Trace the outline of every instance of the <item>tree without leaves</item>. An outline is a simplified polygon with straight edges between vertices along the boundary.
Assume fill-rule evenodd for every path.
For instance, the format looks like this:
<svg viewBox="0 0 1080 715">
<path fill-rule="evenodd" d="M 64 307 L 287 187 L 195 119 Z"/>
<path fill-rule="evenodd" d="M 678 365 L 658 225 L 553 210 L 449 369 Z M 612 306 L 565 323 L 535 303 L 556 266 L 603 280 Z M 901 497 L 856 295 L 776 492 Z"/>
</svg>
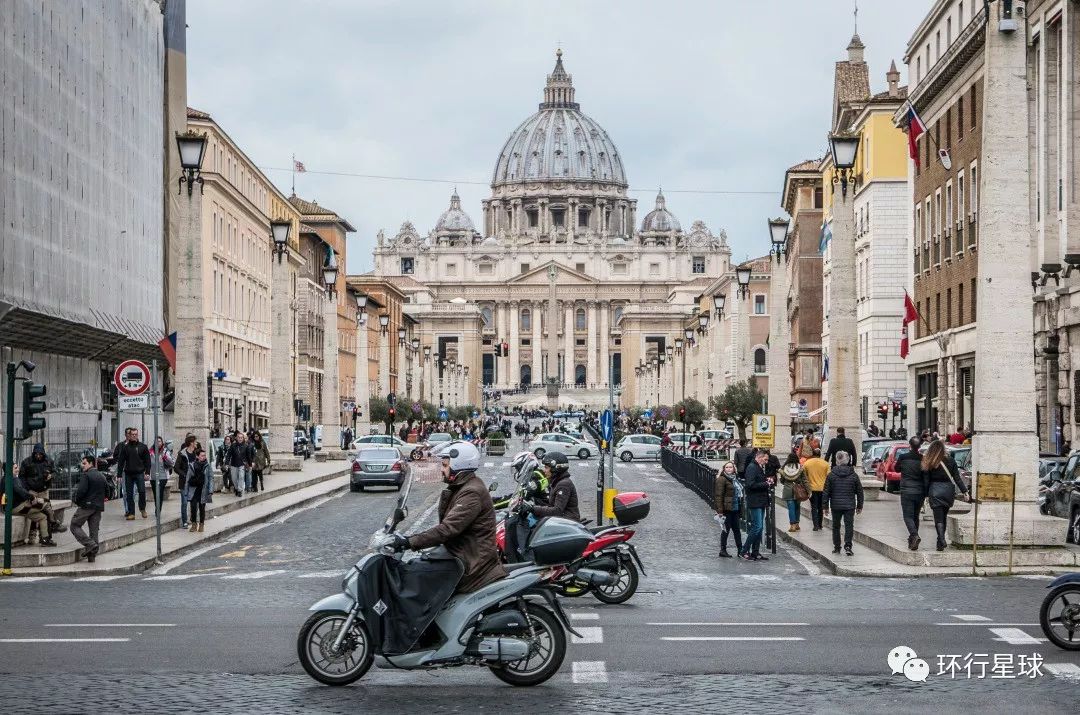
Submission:
<svg viewBox="0 0 1080 715">
<path fill-rule="evenodd" d="M 746 428 L 751 422 L 753 415 L 760 411 L 764 395 L 758 386 L 755 378 L 752 376 L 743 381 L 730 384 L 721 395 L 710 397 L 709 404 L 715 418 L 723 422 L 732 421 L 737 427 L 740 439 L 746 439 Z"/>
</svg>

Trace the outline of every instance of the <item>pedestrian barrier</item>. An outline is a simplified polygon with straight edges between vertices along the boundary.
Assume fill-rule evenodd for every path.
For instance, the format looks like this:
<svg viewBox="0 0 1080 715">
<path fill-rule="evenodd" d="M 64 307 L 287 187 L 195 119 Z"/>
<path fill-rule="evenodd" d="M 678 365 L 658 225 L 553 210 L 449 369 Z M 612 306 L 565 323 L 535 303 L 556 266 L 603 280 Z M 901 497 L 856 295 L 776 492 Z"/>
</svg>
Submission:
<svg viewBox="0 0 1080 715">
<path fill-rule="evenodd" d="M 699 460 L 679 453 L 680 448 L 663 448 L 661 452 L 661 464 L 667 473 L 699 496 L 715 511 L 715 486 L 716 470 Z M 766 549 L 775 554 L 777 550 L 775 504 L 775 489 L 769 488 L 769 505 L 765 510 L 764 543 Z M 744 534 L 748 531 L 748 509 L 744 500 L 740 517 L 741 527 Z"/>
</svg>

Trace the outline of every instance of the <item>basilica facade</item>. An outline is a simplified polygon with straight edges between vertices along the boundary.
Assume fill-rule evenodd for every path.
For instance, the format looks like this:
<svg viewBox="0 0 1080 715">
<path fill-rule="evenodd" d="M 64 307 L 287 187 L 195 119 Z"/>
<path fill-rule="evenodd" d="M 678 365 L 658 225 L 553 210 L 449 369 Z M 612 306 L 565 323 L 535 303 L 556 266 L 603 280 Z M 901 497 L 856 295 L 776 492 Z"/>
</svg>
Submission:
<svg viewBox="0 0 1080 715">
<path fill-rule="evenodd" d="M 697 327 L 700 297 L 716 277 L 729 273 L 731 253 L 723 231 L 714 234 L 699 220 L 685 231 L 660 192 L 653 207 L 639 222 L 637 200 L 631 197 L 623 158 L 606 130 L 581 110 L 559 50 L 553 71 L 548 75 L 539 109 L 511 132 L 496 160 L 488 197 L 476 222 L 465 212 L 456 191 L 432 231 L 422 234 L 408 221 L 393 236 L 380 231 L 374 254 L 374 276 L 392 284 L 405 295 L 405 310 L 414 321 L 421 347 L 412 353 L 410 397 L 445 404 L 451 400 L 478 405 L 484 386 L 507 390 L 556 382 L 562 385 L 562 401 L 595 405 L 605 400 L 609 383 L 622 386 L 625 404 L 636 403 L 638 368 L 663 353 L 687 327 Z M 681 377 L 672 372 L 673 389 Z"/>
</svg>

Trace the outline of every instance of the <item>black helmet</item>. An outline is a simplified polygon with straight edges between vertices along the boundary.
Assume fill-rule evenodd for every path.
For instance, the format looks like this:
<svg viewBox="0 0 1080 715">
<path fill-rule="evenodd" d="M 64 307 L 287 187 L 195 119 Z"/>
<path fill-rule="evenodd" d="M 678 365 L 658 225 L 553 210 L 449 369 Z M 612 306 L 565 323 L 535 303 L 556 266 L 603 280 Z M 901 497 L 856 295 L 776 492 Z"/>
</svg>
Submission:
<svg viewBox="0 0 1080 715">
<path fill-rule="evenodd" d="M 550 452 L 545 454 L 541 462 L 545 466 L 549 467 L 552 471 L 553 475 L 567 472 L 569 468 L 569 463 L 567 458 L 562 452 Z"/>
</svg>

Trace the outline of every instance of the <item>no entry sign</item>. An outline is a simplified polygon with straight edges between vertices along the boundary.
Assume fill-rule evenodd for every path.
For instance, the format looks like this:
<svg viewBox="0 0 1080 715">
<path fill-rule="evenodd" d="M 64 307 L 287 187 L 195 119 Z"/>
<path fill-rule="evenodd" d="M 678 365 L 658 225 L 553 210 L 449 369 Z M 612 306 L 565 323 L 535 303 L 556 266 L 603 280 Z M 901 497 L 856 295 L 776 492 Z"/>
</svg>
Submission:
<svg viewBox="0 0 1080 715">
<path fill-rule="evenodd" d="M 135 396 L 143 394 L 149 389 L 151 380 L 150 370 L 143 362 L 136 360 L 126 360 L 117 367 L 114 373 L 114 383 L 120 395 L 129 396 Z"/>
</svg>

